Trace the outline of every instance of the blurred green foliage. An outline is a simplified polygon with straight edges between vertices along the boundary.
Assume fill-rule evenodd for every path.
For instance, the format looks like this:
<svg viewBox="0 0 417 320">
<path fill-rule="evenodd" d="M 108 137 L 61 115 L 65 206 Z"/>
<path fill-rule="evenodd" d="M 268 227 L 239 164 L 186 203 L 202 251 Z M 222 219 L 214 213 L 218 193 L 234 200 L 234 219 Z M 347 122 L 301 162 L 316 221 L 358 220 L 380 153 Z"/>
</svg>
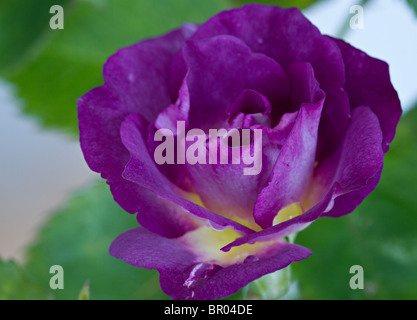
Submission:
<svg viewBox="0 0 417 320">
<path fill-rule="evenodd" d="M 255 3 L 253 2 L 264 4 L 273 5 L 277 5 L 283 7 L 297 7 L 301 9 L 304 9 L 322 0 L 260 0 L 256 1 L 246 0 L 235 0 L 238 4 Z"/>
<path fill-rule="evenodd" d="M 21 64 L 23 60 L 33 54 L 41 47 L 43 42 L 47 41 L 50 35 L 49 20 L 51 16 L 48 9 L 58 1 L 54 0 L 29 1 L 3 0 L 0 3 L 0 42 L 1 46 L 0 55 L 0 69 L 2 74 L 11 69 L 16 68 Z M 58 2 L 66 9 L 74 0 L 62 0 Z"/>
<path fill-rule="evenodd" d="M 32 275 L 29 275 L 25 269 L 12 261 L 2 261 L 0 258 L 0 300 L 30 300 L 45 299 L 49 298 L 47 290 L 44 289 Z"/>
<path fill-rule="evenodd" d="M 414 10 L 417 15 L 417 0 L 407 0 L 407 1 L 409 4 Z"/>
</svg>

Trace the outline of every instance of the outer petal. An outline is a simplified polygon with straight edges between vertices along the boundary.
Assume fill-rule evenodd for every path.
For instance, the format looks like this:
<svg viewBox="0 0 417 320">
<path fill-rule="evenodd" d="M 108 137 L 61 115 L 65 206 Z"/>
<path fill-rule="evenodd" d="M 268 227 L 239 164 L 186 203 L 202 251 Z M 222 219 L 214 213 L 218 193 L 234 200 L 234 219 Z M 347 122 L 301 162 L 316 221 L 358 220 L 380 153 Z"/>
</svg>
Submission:
<svg viewBox="0 0 417 320">
<path fill-rule="evenodd" d="M 170 103 L 170 98 L 161 84 L 166 82 L 167 75 L 162 73 L 162 70 L 169 70 L 171 61 L 185 40 L 189 35 L 187 26 L 159 38 L 151 39 L 121 50 L 106 63 L 104 70 L 106 83 L 102 86 L 92 90 L 78 100 L 78 110 L 81 147 L 87 162 L 92 170 L 101 173 L 103 178 L 107 179 L 115 200 L 129 213 L 144 212 L 144 215 L 140 215 L 139 220 L 153 231 L 168 237 L 175 237 L 195 228 L 195 224 L 182 209 L 172 203 L 161 199 L 154 194 L 137 185 L 122 178 L 122 173 L 131 156 L 122 143 L 120 136 L 120 127 L 126 116 L 131 113 L 141 113 L 149 119 L 153 119 L 159 111 Z M 146 62 L 150 59 L 156 59 L 155 70 Z M 149 224 L 145 221 L 148 215 L 153 215 Z M 167 218 L 168 213 L 171 218 Z"/>
<path fill-rule="evenodd" d="M 346 81 L 345 90 L 348 92 L 351 108 L 355 108 L 361 106 L 369 106 L 378 117 L 383 134 L 383 147 L 384 153 L 387 152 L 395 134 L 396 128 L 402 113 L 401 104 L 397 93 L 391 84 L 388 64 L 380 60 L 370 57 L 365 53 L 353 47 L 342 40 L 336 39 L 332 39 L 339 47 L 342 53 L 346 71 Z"/>
<path fill-rule="evenodd" d="M 371 191 L 375 188 L 380 176 L 383 164 L 382 134 L 378 119 L 369 107 L 358 107 L 353 110 L 352 118 L 345 138 L 343 142 L 336 153 L 321 163 L 317 167 L 306 205 L 310 206 L 323 196 L 332 185 L 337 182 L 340 188 L 336 195 L 336 205 L 325 215 L 337 217 L 352 212 Z"/>
<path fill-rule="evenodd" d="M 103 75 L 105 82 L 112 91 L 118 97 L 121 104 L 119 108 L 134 113 L 140 113 L 144 118 L 150 122 L 154 121 L 159 113 L 173 102 L 171 97 L 170 88 L 170 69 L 175 55 L 183 45 L 184 41 L 191 35 L 191 30 L 196 30 L 189 24 L 160 38 L 150 39 L 120 50 L 114 55 L 110 57 L 104 67 Z"/>
<path fill-rule="evenodd" d="M 359 204 L 375 189 L 380 180 L 381 174 L 383 168 L 381 167 L 379 171 L 375 173 L 375 175 L 368 180 L 363 188 L 339 196 L 334 199 L 329 211 L 324 213 L 323 216 L 338 217 L 348 214 L 354 211 Z"/>
<path fill-rule="evenodd" d="M 236 292 L 249 283 L 267 274 L 286 267 L 291 263 L 307 258 L 311 253 L 311 251 L 298 245 L 288 244 L 284 242 L 278 242 L 261 256 L 253 257 L 244 261 L 224 267 L 199 260 L 198 255 L 182 238 L 176 239 L 166 239 L 141 228 L 135 228 L 119 236 L 112 244 L 110 248 L 110 254 L 134 266 L 159 270 L 161 286 L 165 293 L 175 299 L 194 299 L 199 300 L 224 298 Z"/>
<path fill-rule="evenodd" d="M 118 99 L 105 85 L 91 91 L 79 100 L 79 120 L 81 145 L 85 158 L 91 169 L 102 174 L 103 178 L 107 179 L 115 200 L 127 211 L 133 214 L 139 212 L 138 219 L 143 225 L 148 227 L 153 231 L 167 237 L 177 237 L 195 228 L 196 224 L 184 210 L 172 203 L 164 200 L 157 196 L 152 192 L 138 185 L 124 179 L 122 175 L 126 164 L 131 156 L 122 143 L 120 136 L 120 127 L 125 115 L 125 111 L 118 109 L 121 105 Z"/>
</svg>

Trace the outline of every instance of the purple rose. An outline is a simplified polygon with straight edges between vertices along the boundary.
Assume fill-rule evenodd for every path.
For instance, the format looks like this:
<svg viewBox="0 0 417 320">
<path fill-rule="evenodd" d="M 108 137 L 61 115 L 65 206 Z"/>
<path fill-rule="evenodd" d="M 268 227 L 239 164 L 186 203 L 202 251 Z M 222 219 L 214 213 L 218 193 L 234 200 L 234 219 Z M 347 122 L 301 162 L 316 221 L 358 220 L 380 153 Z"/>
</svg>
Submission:
<svg viewBox="0 0 417 320">
<path fill-rule="evenodd" d="M 353 211 L 377 185 L 382 171 L 384 154 L 388 151 L 402 111 L 397 94 L 391 83 L 387 64 L 369 56 L 341 40 L 322 35 L 298 10 L 262 5 L 249 5 L 220 13 L 201 25 L 188 24 L 162 37 L 147 40 L 120 50 L 104 66 L 104 85 L 89 92 L 78 101 L 81 144 L 87 163 L 108 182 L 115 200 L 129 213 L 138 213 L 137 218 L 141 226 L 121 234 L 110 247 L 110 254 L 134 266 L 159 270 L 162 290 L 174 299 L 216 299 L 231 295 L 252 281 L 308 257 L 312 251 L 298 245 L 285 242 L 284 237 L 301 230 L 320 217 L 340 217 Z M 209 131 L 222 128 L 252 133 L 245 143 L 232 143 L 226 138 L 229 164 L 208 160 L 218 148 L 209 150 Z M 202 161 L 188 163 L 177 154 L 166 156 L 166 163 L 154 160 L 163 140 L 170 141 L 171 150 L 184 152 L 192 143 L 176 129 L 181 122 L 187 131 L 197 129 L 202 133 L 199 147 L 195 149 Z M 242 174 L 249 165 L 240 159 L 246 146 L 261 159 L 261 170 L 255 174 Z M 254 131 L 262 133 L 261 148 L 255 148 Z M 171 131 L 174 136 L 157 137 L 161 130 Z M 201 142 L 208 152 L 202 156 Z M 232 153 L 241 150 L 237 157 Z"/>
</svg>

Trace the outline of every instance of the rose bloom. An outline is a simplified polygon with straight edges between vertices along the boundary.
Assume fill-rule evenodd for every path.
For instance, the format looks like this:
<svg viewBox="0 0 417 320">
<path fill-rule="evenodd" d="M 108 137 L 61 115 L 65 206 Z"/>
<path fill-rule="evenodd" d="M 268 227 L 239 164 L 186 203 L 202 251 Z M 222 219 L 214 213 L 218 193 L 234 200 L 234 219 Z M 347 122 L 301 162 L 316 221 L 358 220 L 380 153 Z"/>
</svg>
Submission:
<svg viewBox="0 0 417 320">
<path fill-rule="evenodd" d="M 352 212 L 374 189 L 380 179 L 384 157 L 393 138 L 402 111 L 398 96 L 391 83 L 387 64 L 366 54 L 343 41 L 322 35 L 296 8 L 287 9 L 263 5 L 247 5 L 241 8 L 219 13 L 201 25 L 187 24 L 163 36 L 141 42 L 120 50 L 108 60 L 104 67 L 104 85 L 85 94 L 78 102 L 80 138 L 83 152 L 90 168 L 107 180 L 115 200 L 129 213 L 136 214 L 140 227 L 127 231 L 114 240 L 110 248 L 110 254 L 134 266 L 159 270 L 162 290 L 174 299 L 217 299 L 231 295 L 252 281 L 308 257 L 312 253 L 309 249 L 285 241 L 286 237 L 305 228 L 320 217 L 339 217 Z M 207 133 L 211 129 L 262 129 L 262 169 L 258 175 L 243 175 L 245 164 L 195 163 L 157 164 L 153 156 L 160 142 L 154 140 L 158 129 L 169 129 L 177 135 L 176 124 L 183 120 L 187 130 L 200 129 Z M 233 145 L 229 149 L 244 147 Z"/>
</svg>

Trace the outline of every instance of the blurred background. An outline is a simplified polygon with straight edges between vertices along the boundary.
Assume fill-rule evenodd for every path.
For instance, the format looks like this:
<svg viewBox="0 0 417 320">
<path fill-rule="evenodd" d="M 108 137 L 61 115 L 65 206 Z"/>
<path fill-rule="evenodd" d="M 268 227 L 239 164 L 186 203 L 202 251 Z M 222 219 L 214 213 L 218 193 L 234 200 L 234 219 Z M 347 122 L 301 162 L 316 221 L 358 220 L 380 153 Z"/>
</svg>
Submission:
<svg viewBox="0 0 417 320">
<path fill-rule="evenodd" d="M 101 73 L 103 62 L 119 48 L 127 46 L 147 37 L 157 36 L 187 22 L 202 22 L 221 10 L 239 6 L 248 1 L 230 0 L 138 0 L 63 0 L 59 1 L 2 0 L 0 6 L 0 299 L 75 299 L 84 282 L 90 279 L 92 299 L 167 299 L 160 290 L 156 272 L 134 268 L 108 256 L 107 247 L 116 236 L 136 224 L 135 217 L 123 212 L 112 200 L 107 187 L 86 165 L 79 147 L 76 111 L 76 99 L 92 88 L 102 84 Z M 306 246 L 315 253 L 312 257 L 294 266 L 294 277 L 298 284 L 298 298 L 303 299 L 417 299 L 417 206 L 416 199 L 417 117 L 412 109 L 417 103 L 417 0 L 374 0 L 362 1 L 308 0 L 292 1 L 269 0 L 257 2 L 300 7 L 308 18 L 325 34 L 342 38 L 370 55 L 389 62 L 392 81 L 399 94 L 405 113 L 392 149 L 388 154 L 382 180 L 376 191 L 352 215 L 336 220 L 324 219 L 315 223 L 299 235 L 296 242 Z M 62 265 L 65 271 L 65 290 L 54 291 L 49 288 L 49 266 Z M 349 286 L 351 265 L 362 265 L 365 272 L 365 290 L 352 290 Z M 64 8 L 64 29 L 51 30 L 49 23 L 52 16 L 48 9 L 57 3 Z M 348 24 L 353 15 L 349 10 L 354 4 L 364 7 L 364 29 L 351 29 Z"/>
</svg>

